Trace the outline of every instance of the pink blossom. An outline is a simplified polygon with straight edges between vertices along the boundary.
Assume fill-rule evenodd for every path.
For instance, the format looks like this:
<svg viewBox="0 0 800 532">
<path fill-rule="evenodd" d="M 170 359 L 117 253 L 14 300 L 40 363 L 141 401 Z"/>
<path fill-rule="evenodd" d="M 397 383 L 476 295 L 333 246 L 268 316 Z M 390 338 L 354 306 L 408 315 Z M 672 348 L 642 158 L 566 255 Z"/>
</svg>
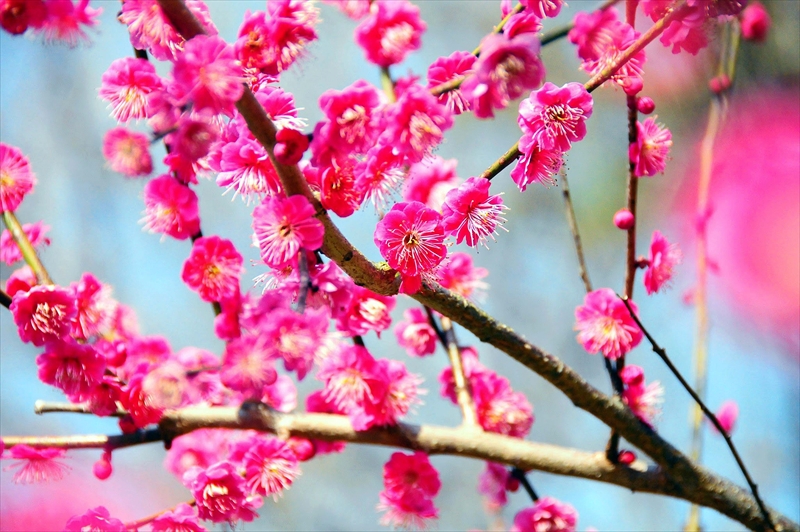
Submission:
<svg viewBox="0 0 800 532">
<path fill-rule="evenodd" d="M 401 292 L 411 294 L 421 289 L 421 277 L 430 273 L 442 262 L 446 254 L 444 243 L 444 231 L 441 224 L 441 215 L 418 202 L 401 202 L 396 204 L 378 224 L 374 234 L 374 240 L 382 255 L 391 267 L 400 272 L 402 279 Z"/>
<path fill-rule="evenodd" d="M 409 308 L 404 313 L 404 319 L 397 324 L 394 331 L 399 345 L 407 350 L 408 356 L 419 357 L 430 355 L 435 352 L 438 338 L 425 313 L 421 308 Z"/>
<path fill-rule="evenodd" d="M 337 323 L 337 329 L 352 336 L 365 334 L 373 329 L 380 337 L 380 332 L 388 328 L 392 322 L 390 314 L 395 305 L 395 298 L 388 296 L 381 296 L 368 289 L 356 286 L 353 290 L 353 296 L 345 313 L 339 316 Z"/>
<path fill-rule="evenodd" d="M 440 211 L 442 207 L 447 192 L 453 188 L 457 187 L 460 181 L 456 174 L 457 159 L 451 159 L 445 160 L 435 155 L 411 166 L 408 176 L 404 184 L 403 193 L 403 201 L 414 202 L 420 202 L 432 209 Z"/>
<path fill-rule="evenodd" d="M 628 365 L 620 373 L 620 378 L 625 386 L 622 396 L 623 401 L 639 419 L 651 427 L 659 414 L 664 392 L 663 388 L 657 380 L 645 386 L 644 371 L 640 366 Z"/>
<path fill-rule="evenodd" d="M 187 114 L 183 114 L 178 122 L 176 131 L 169 134 L 166 139 L 172 151 L 169 156 L 179 156 L 188 163 L 196 163 L 208 154 L 212 145 L 217 139 L 219 135 L 219 127 L 207 119 L 197 119 Z"/>
<path fill-rule="evenodd" d="M 191 491 L 197 503 L 196 507 L 200 519 L 216 522 L 226 522 L 233 523 L 240 520 L 250 522 L 259 515 L 254 510 L 261 505 L 261 497 L 248 497 L 246 489 L 246 480 L 236 472 L 235 466 L 226 460 L 215 464 L 206 469 L 195 467 L 187 471 L 183 476 L 183 482 Z"/>
<path fill-rule="evenodd" d="M 291 377 L 287 375 L 278 375 L 277 379 L 271 384 L 263 388 L 263 393 L 261 397 L 262 402 L 271 408 L 280 412 L 289 413 L 296 409 L 297 405 L 297 389 Z"/>
<path fill-rule="evenodd" d="M 613 218 L 613 222 L 616 227 L 622 230 L 627 230 L 633 227 L 635 223 L 635 218 L 631 211 L 623 208 L 616 212 Z"/>
<path fill-rule="evenodd" d="M 215 302 L 234 296 L 239 290 L 239 279 L 244 270 L 242 257 L 231 241 L 215 236 L 198 238 L 194 243 L 190 255 L 184 263 L 181 275 L 182 280 L 193 290 L 199 293 L 202 300 L 209 302 Z"/>
<path fill-rule="evenodd" d="M 127 349 L 126 360 L 124 364 L 118 371 L 118 375 L 124 379 L 129 379 L 135 372 L 139 371 L 140 366 L 154 366 L 164 363 L 170 358 L 171 352 L 171 348 L 166 339 L 160 336 L 137 336 L 130 339 L 127 344 Z"/>
<path fill-rule="evenodd" d="M 38 282 L 34 273 L 29 266 L 25 265 L 17 269 L 11 274 L 6 282 L 5 290 L 8 295 L 13 298 L 18 292 L 26 292 L 36 285 Z"/>
<path fill-rule="evenodd" d="M 187 239 L 200 231 L 200 225 L 197 195 L 187 186 L 183 185 L 167 173 L 148 182 L 144 188 L 145 215 L 144 220 L 146 229 L 153 232 L 171 236 L 179 240 Z"/>
<path fill-rule="evenodd" d="M 487 235 L 493 238 L 497 232 L 497 228 L 507 220 L 503 217 L 504 211 L 508 209 L 503 203 L 500 195 L 489 196 L 490 180 L 479 177 L 471 177 L 457 188 L 450 190 L 447 194 L 442 208 L 443 222 L 443 228 L 445 232 L 456 237 L 458 245 L 465 240 L 468 246 L 474 247 L 481 243 L 486 247 Z"/>
<path fill-rule="evenodd" d="M 318 413 L 345 414 L 344 410 L 336 406 L 333 402 L 326 399 L 323 390 L 318 390 L 308 395 L 306 399 L 306 411 L 310 413 Z M 344 451 L 346 443 L 341 441 L 333 441 L 313 440 L 317 455 L 332 453 L 339 453 Z"/>
<path fill-rule="evenodd" d="M 172 357 L 166 362 L 149 368 L 141 383 L 142 391 L 142 397 L 145 403 L 145 407 L 160 411 L 187 406 L 190 402 L 190 385 L 186 367 Z"/>
<path fill-rule="evenodd" d="M 150 424 L 156 423 L 160 420 L 163 413 L 163 408 L 157 404 L 144 387 L 148 366 L 144 364 L 138 371 L 131 376 L 127 384 L 122 390 L 122 394 L 120 397 L 120 402 L 125 409 L 129 412 L 133 422 L 137 428 L 142 428 Z"/>
<path fill-rule="evenodd" d="M 378 359 L 378 364 L 384 367 L 388 378 L 388 384 L 385 395 L 379 406 L 379 412 L 376 416 L 375 424 L 381 426 L 397 424 L 398 420 L 407 414 L 412 407 L 422 402 L 418 397 L 425 392 L 418 389 L 423 380 L 418 375 L 408 372 L 403 362 L 389 359 Z"/>
<path fill-rule="evenodd" d="M 356 20 L 360 19 L 370 11 L 371 0 L 322 0 L 323 3 L 335 6 L 343 13 L 350 18 Z"/>
<path fill-rule="evenodd" d="M 563 152 L 569 150 L 573 142 L 583 139 L 586 134 L 586 120 L 592 115 L 593 100 L 582 84 L 573 82 L 567 84 L 560 88 L 548 81 L 540 89 L 531 93 L 530 97 L 521 102 L 518 123 L 523 132 L 523 138 L 529 135 L 534 143 L 542 150 L 557 150 Z"/>
<path fill-rule="evenodd" d="M 101 532 L 127 532 L 128 530 L 122 521 L 111 516 L 108 510 L 104 506 L 100 506 L 89 510 L 83 515 L 71 517 L 67 522 L 65 528 L 65 532 L 83 532 L 87 530 Z"/>
<path fill-rule="evenodd" d="M 601 352 L 605 357 L 616 359 L 626 354 L 641 341 L 643 334 L 632 318 L 624 302 L 617 297 L 613 290 L 605 288 L 592 291 L 585 296 L 583 305 L 577 307 L 575 311 L 576 323 L 574 329 L 580 331 L 577 337 L 578 342 L 583 345 L 584 349 L 591 354 Z M 638 307 L 631 300 L 630 305 L 634 312 L 638 313 Z"/>
<path fill-rule="evenodd" d="M 365 347 L 355 346 L 344 346 L 334 352 L 321 362 L 317 378 L 324 383 L 323 397 L 337 408 L 346 412 L 355 430 L 365 430 L 377 423 L 381 405 L 389 385 L 386 368 L 375 360 Z"/>
<path fill-rule="evenodd" d="M 6 0 L 0 6 L 0 27 L 13 35 L 21 35 L 29 28 L 36 28 L 41 27 L 47 15 L 47 10 L 43 0 Z"/>
<path fill-rule="evenodd" d="M 371 201 L 378 212 L 382 213 L 393 199 L 396 192 L 400 187 L 400 183 L 404 182 L 406 173 L 402 158 L 395 154 L 392 145 L 378 145 L 368 151 L 364 159 L 357 164 L 354 171 L 356 180 L 355 187 L 364 192 L 364 201 Z"/>
<path fill-rule="evenodd" d="M 118 122 L 126 122 L 131 119 L 147 118 L 147 100 L 150 93 L 163 89 L 163 84 L 152 63 L 144 59 L 127 57 L 114 60 L 101 78 L 101 86 L 99 90 L 99 96 L 108 102 L 112 109 L 111 114 Z"/>
<path fill-rule="evenodd" d="M 51 226 L 45 225 L 43 221 L 33 223 L 27 223 L 22 225 L 22 231 L 34 248 L 39 248 L 43 246 L 49 246 L 51 242 L 50 238 L 46 236 Z M 0 260 L 10 266 L 23 259 L 22 255 L 16 243 L 13 239 L 9 230 L 5 228 L 0 236 Z"/>
<path fill-rule="evenodd" d="M 314 28 L 318 19 L 318 9 L 308 2 L 293 0 L 281 0 L 267 3 L 267 8 L 270 13 L 258 12 L 251 14 L 247 11 L 235 45 L 237 54 L 244 68 L 257 70 L 263 73 L 276 76 L 283 72 L 305 53 L 306 47 L 318 37 Z"/>
<path fill-rule="evenodd" d="M 214 324 L 214 331 L 216 336 L 225 341 L 231 341 L 241 336 L 241 330 L 239 316 L 241 309 L 241 293 L 238 289 L 234 295 L 228 298 L 224 298 L 220 301 L 221 313 L 215 317 Z"/>
<path fill-rule="evenodd" d="M 111 452 L 105 451 L 102 455 L 93 465 L 93 475 L 100 480 L 105 480 L 109 478 L 113 472 L 113 468 L 111 462 Z"/>
<path fill-rule="evenodd" d="M 330 165 L 321 170 L 318 183 L 314 183 L 320 191 L 321 201 L 324 208 L 329 209 L 342 218 L 352 215 L 361 204 L 364 198 L 364 192 L 356 187 L 355 167 L 358 161 L 354 157 L 348 156 L 341 156 L 332 158 Z"/>
<path fill-rule="evenodd" d="M 83 27 L 95 27 L 98 23 L 98 18 L 102 12 L 102 8 L 89 8 L 89 0 L 78 0 L 76 4 L 71 0 L 46 0 L 47 15 L 42 25 L 36 30 L 43 34 L 46 42 L 60 41 L 71 47 L 76 46 L 79 41 L 89 42 L 88 37 Z"/>
<path fill-rule="evenodd" d="M 364 80 L 359 80 L 340 91 L 332 89 L 324 92 L 319 99 L 320 108 L 328 120 L 326 129 L 323 135 L 329 144 L 331 149 L 348 154 L 353 153 L 366 153 L 373 144 L 379 132 L 377 110 L 380 104 L 380 97 L 376 88 Z"/>
<path fill-rule="evenodd" d="M 487 368 L 485 371 L 477 371 L 469 379 L 472 389 L 479 423 L 484 430 L 519 438 L 526 437 L 534 421 L 533 408 L 523 393 L 514 391 L 507 379 L 496 374 Z"/>
<path fill-rule="evenodd" d="M 542 497 L 535 502 L 533 506 L 522 510 L 515 515 L 513 524 L 510 530 L 512 532 L 575 532 L 577 523 L 578 514 L 572 506 L 561 502 L 551 497 Z"/>
<path fill-rule="evenodd" d="M 232 448 L 231 460 L 242 465 L 247 488 L 249 492 L 264 496 L 272 495 L 276 501 L 300 474 L 298 459 L 289 445 L 285 442 L 271 435 L 254 434 L 249 437 L 236 443 Z"/>
<path fill-rule="evenodd" d="M 506 108 L 510 101 L 520 96 L 523 92 L 540 86 L 544 80 L 545 72 L 543 64 L 539 58 L 540 44 L 535 35 L 528 33 L 523 33 L 511 38 L 504 34 L 491 34 L 483 39 L 481 46 L 481 54 L 474 66 L 474 73 L 463 82 L 460 88 L 477 118 L 490 118 L 494 116 L 494 110 Z"/>
<path fill-rule="evenodd" d="M 111 296 L 112 287 L 102 283 L 90 273 L 84 273 L 79 282 L 69 285 L 75 294 L 78 313 L 77 318 L 73 326 L 73 337 L 84 340 L 111 330 L 113 320 L 118 304 Z"/>
<path fill-rule="evenodd" d="M 563 164 L 563 153 L 558 150 L 543 150 L 533 140 L 532 135 L 523 135 L 519 143 L 519 148 L 523 156 L 518 160 L 517 164 L 510 174 L 513 181 L 517 184 L 521 191 L 525 191 L 529 184 L 537 182 L 547 185 L 554 185 L 556 181 L 554 176 L 560 169 Z"/>
<path fill-rule="evenodd" d="M 187 42 L 183 53 L 179 54 L 174 64 L 173 75 L 177 90 L 194 103 L 195 108 L 199 110 L 207 109 L 214 113 L 223 113 L 233 116 L 234 104 L 243 94 L 243 78 L 241 69 L 237 64 L 234 49 L 222 39 L 216 36 L 198 35 Z"/>
<path fill-rule="evenodd" d="M 712 10 L 717 17 L 715 6 L 718 2 L 703 1 L 699 2 L 688 1 L 681 15 L 667 26 L 661 35 L 660 41 L 665 46 L 672 46 L 672 51 L 675 55 L 683 49 L 694 56 L 708 44 L 707 28 L 706 26 Z M 641 4 L 643 12 L 651 18 L 654 22 L 665 16 L 672 7 L 670 0 L 643 0 Z"/>
<path fill-rule="evenodd" d="M 768 12 L 760 2 L 756 1 L 751 1 L 741 14 L 741 24 L 742 38 L 760 43 L 765 41 L 769 32 L 771 24 L 771 19 Z"/>
<path fill-rule="evenodd" d="M 30 342 L 39 347 L 44 345 L 48 342 L 61 340 L 69 334 L 72 327 L 72 323 L 77 315 L 76 299 L 70 290 L 52 285 L 40 285 L 32 288 L 26 292 L 16 292 L 10 307 L 20 338 L 24 342 Z"/>
<path fill-rule="evenodd" d="M 181 503 L 171 510 L 161 514 L 153 520 L 150 524 L 152 532 L 206 532 L 206 528 L 199 523 L 197 512 L 194 508 L 185 503 Z"/>
<path fill-rule="evenodd" d="M 262 260 L 268 265 L 274 268 L 282 268 L 292 263 L 301 249 L 313 251 L 319 249 L 322 245 L 324 234 L 324 228 L 321 222 L 315 218 L 315 208 L 303 195 L 295 195 L 285 198 L 266 198 L 253 212 L 253 220 L 254 238 L 260 250 Z"/>
<path fill-rule="evenodd" d="M 424 529 L 430 520 L 438 518 L 438 511 L 433 504 L 433 499 L 441 489 L 441 483 L 438 472 L 434 469 L 425 453 L 418 451 L 411 455 L 395 452 L 384 466 L 384 489 L 380 494 L 379 511 L 387 511 L 381 520 L 382 524 L 409 528 Z"/>
<path fill-rule="evenodd" d="M 282 128 L 276 132 L 276 143 L 274 147 L 274 155 L 278 163 L 285 165 L 294 165 L 299 163 L 309 146 L 309 141 L 308 137 L 299 131 L 288 128 Z"/>
<path fill-rule="evenodd" d="M 636 144 L 630 144 L 629 155 L 631 163 L 635 164 L 635 176 L 651 176 L 664 171 L 672 143 L 672 136 L 670 131 L 661 124 L 656 123 L 657 116 L 647 118 L 644 122 L 637 122 L 638 135 Z"/>
<path fill-rule="evenodd" d="M 218 147 L 219 161 L 217 168 L 211 167 L 219 172 L 216 181 L 218 185 L 234 191 L 234 196 L 239 193 L 249 203 L 252 196 L 274 195 L 282 190 L 279 179 L 266 151 L 257 141 L 245 137 L 241 137 L 234 141 L 225 143 Z"/>
<path fill-rule="evenodd" d="M 474 67 L 476 60 L 476 56 L 466 51 L 455 51 L 449 56 L 439 58 L 430 65 L 427 72 L 428 84 L 429 89 L 462 77 L 467 77 L 474 73 Z M 439 103 L 446 106 L 453 114 L 458 115 L 471 109 L 469 102 L 460 87 L 454 90 L 448 91 L 438 96 Z"/>
<path fill-rule="evenodd" d="M 564 0 L 522 0 L 520 3 L 528 10 L 540 19 L 556 17 L 559 13 L 562 6 L 567 4 Z"/>
<path fill-rule="evenodd" d="M 32 191 L 37 182 L 36 178 L 30 167 L 29 160 L 18 148 L 4 143 L 0 143 L 0 213 L 7 211 L 15 211 L 25 196 Z"/>
<path fill-rule="evenodd" d="M 89 410 L 97 416 L 101 417 L 110 416 L 117 412 L 118 408 L 116 402 L 120 399 L 121 393 L 121 385 L 118 379 L 109 375 L 104 375 L 100 383 L 95 386 L 84 399 Z"/>
<path fill-rule="evenodd" d="M 268 319 L 261 329 L 261 335 L 266 338 L 273 350 L 273 356 L 283 358 L 286 371 L 296 371 L 298 380 L 302 380 L 317 360 L 323 354 L 328 342 L 327 332 L 329 317 L 329 311 L 325 306 L 317 309 L 309 308 L 302 314 L 283 308 L 277 309 L 270 314 Z"/>
<path fill-rule="evenodd" d="M 67 396 L 76 401 L 80 401 L 87 397 L 94 387 L 101 383 L 106 366 L 105 358 L 91 346 L 76 343 L 71 341 L 49 343 L 45 351 L 35 359 L 38 367 L 38 376 L 41 381 L 61 389 Z"/>
<path fill-rule="evenodd" d="M 732 400 L 727 400 L 720 406 L 715 415 L 720 424 L 727 435 L 731 435 L 734 429 L 737 420 L 739 416 L 739 408 L 737 402 Z M 720 433 L 715 426 L 709 422 L 713 432 Z"/>
<path fill-rule="evenodd" d="M 485 503 L 492 512 L 500 511 L 508 502 L 507 492 L 512 484 L 514 480 L 506 466 L 492 462 L 486 462 L 486 467 L 479 477 L 478 490 L 480 494 L 484 496 Z"/>
<path fill-rule="evenodd" d="M 146 176 L 153 171 L 152 159 L 149 151 L 150 141 L 145 134 L 129 130 L 124 127 L 117 127 L 108 131 L 104 137 L 102 149 L 103 155 L 111 169 L 128 177 Z"/>
<path fill-rule="evenodd" d="M 243 336 L 227 343 L 222 357 L 221 380 L 226 386 L 241 393 L 247 398 L 260 398 L 264 391 L 264 387 L 275 382 L 277 374 L 272 361 L 273 357 L 272 351 L 264 336 L 248 335 Z"/>
<path fill-rule="evenodd" d="M 368 17 L 359 24 L 355 31 L 355 42 L 364 49 L 368 61 L 382 67 L 388 67 L 394 64 L 401 63 L 410 52 L 419 48 L 421 43 L 421 36 L 427 26 L 420 16 L 418 7 L 405 0 L 390 2 L 380 2 L 376 4 L 376 8 L 370 11 Z"/>
<path fill-rule="evenodd" d="M 231 438 L 234 432 L 223 429 L 201 429 L 175 438 L 164 459 L 164 468 L 180 479 L 190 469 L 194 467 L 206 469 L 228 456 Z"/>
<path fill-rule="evenodd" d="M 443 140 L 444 132 L 453 125 L 452 113 L 424 88 L 416 84 L 409 87 L 402 95 L 396 103 L 390 105 L 386 110 L 386 127 L 381 138 L 398 150 L 399 154 L 405 157 L 409 163 L 417 163 L 430 154 L 433 149 Z M 387 5 L 398 5 L 394 2 Z"/>
<path fill-rule="evenodd" d="M 669 286 L 673 275 L 673 271 L 674 267 L 682 262 L 682 253 L 678 245 L 669 243 L 657 229 L 653 234 L 649 254 L 648 267 L 644 274 L 643 280 L 646 290 L 649 295 Z"/>
<path fill-rule="evenodd" d="M 157 0 L 125 0 L 118 20 L 127 26 L 130 33 L 131 42 L 136 49 L 149 50 L 155 59 L 162 61 L 174 61 L 178 53 L 183 50 L 185 41 L 174 28 L 164 14 Z M 197 0 L 188 0 L 185 5 L 200 22 L 206 33 L 213 35 L 218 33 L 210 17 L 207 7 L 204 2 Z"/>
<path fill-rule="evenodd" d="M 536 34 L 542 29 L 541 18 L 527 10 L 523 10 L 522 12 L 516 13 L 511 16 L 506 23 L 503 30 L 503 33 L 507 34 L 510 39 L 525 33 L 529 33 Z"/>
<path fill-rule="evenodd" d="M 52 480 L 56 481 L 61 480 L 70 467 L 57 460 L 64 457 L 66 450 L 57 448 L 36 448 L 21 444 L 11 448 L 8 457 L 17 461 L 2 469 L 5 471 L 16 470 L 12 479 L 15 484 L 23 484 L 40 483 Z"/>
<path fill-rule="evenodd" d="M 438 277 L 439 283 L 444 287 L 465 298 L 470 298 L 474 296 L 480 298 L 488 287 L 488 284 L 482 281 L 488 274 L 488 270 L 480 267 L 475 267 L 471 256 L 466 253 L 460 252 L 453 252 L 443 263 L 438 270 Z"/>
</svg>

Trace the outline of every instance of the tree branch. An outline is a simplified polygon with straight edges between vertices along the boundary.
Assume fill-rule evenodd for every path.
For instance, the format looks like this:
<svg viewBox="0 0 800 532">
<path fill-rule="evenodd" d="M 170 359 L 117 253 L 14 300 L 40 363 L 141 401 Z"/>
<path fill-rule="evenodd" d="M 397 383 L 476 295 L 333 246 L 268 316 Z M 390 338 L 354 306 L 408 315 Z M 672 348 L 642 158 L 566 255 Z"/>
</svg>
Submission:
<svg viewBox="0 0 800 532">
<path fill-rule="evenodd" d="M 79 435 L 57 436 L 3 436 L 2 440 L 6 448 L 10 448 L 16 445 L 25 445 L 38 448 L 87 449 L 100 449 L 111 450 L 160 441 L 165 439 L 158 428 L 144 430 L 139 430 L 133 433 L 109 436 L 105 435 Z"/>
<path fill-rule="evenodd" d="M 31 243 L 25 234 L 19 221 L 13 211 L 4 211 L 2 215 L 5 224 L 25 261 L 34 273 L 39 284 L 46 285 L 50 285 L 54 284 L 47 271 L 41 262 L 36 252 Z"/>
</svg>

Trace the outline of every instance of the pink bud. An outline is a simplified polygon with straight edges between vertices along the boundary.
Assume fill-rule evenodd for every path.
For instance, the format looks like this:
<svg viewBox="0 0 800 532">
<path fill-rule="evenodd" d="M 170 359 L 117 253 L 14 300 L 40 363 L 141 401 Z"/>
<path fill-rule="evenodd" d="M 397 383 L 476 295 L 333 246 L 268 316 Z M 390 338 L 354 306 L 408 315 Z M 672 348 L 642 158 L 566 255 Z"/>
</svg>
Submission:
<svg viewBox="0 0 800 532">
<path fill-rule="evenodd" d="M 630 79 L 628 83 L 623 87 L 624 92 L 628 95 L 632 96 L 638 94 L 643 88 L 643 81 L 640 77 L 635 77 Z"/>
<path fill-rule="evenodd" d="M 125 416 L 118 419 L 118 424 L 121 431 L 125 434 L 130 434 L 136 432 L 137 428 L 135 423 L 132 418 L 129 414 Z"/>
<path fill-rule="evenodd" d="M 636 460 L 636 456 L 634 452 L 627 450 L 622 450 L 618 455 L 618 459 L 619 463 L 626 465 L 630 465 Z"/>
<path fill-rule="evenodd" d="M 102 456 L 93 466 L 93 472 L 96 477 L 100 480 L 105 480 L 111 476 L 113 469 L 111 463 L 111 452 L 104 452 Z"/>
<path fill-rule="evenodd" d="M 106 364 L 110 367 L 118 367 L 124 364 L 127 357 L 127 347 L 124 341 L 114 341 L 113 348 L 104 353 L 106 357 Z"/>
<path fill-rule="evenodd" d="M 757 2 L 751 2 L 744 10 L 741 15 L 741 31 L 744 39 L 756 42 L 763 42 L 766 38 L 771 25 L 771 19 L 768 13 L 761 3 Z"/>
<path fill-rule="evenodd" d="M 719 94 L 725 91 L 730 88 L 731 84 L 730 80 L 727 75 L 722 74 L 713 78 L 709 81 L 709 89 L 715 94 Z"/>
<path fill-rule="evenodd" d="M 632 365 L 627 365 L 619 373 L 620 378 L 625 385 L 630 386 L 638 386 L 644 384 L 644 374 L 643 370 L 640 366 Z"/>
<path fill-rule="evenodd" d="M 295 454 L 299 461 L 307 461 L 314 457 L 316 453 L 316 447 L 313 442 L 307 439 L 293 436 L 285 441 Z"/>
<path fill-rule="evenodd" d="M 732 432 L 739 414 L 739 408 L 737 403 L 731 399 L 723 403 L 715 414 L 720 424 L 729 436 Z M 712 428 L 715 433 L 719 432 L 712 423 Z"/>
<path fill-rule="evenodd" d="M 279 163 L 286 165 L 292 165 L 298 163 L 309 146 L 309 141 L 307 136 L 297 130 L 286 128 L 278 131 L 276 135 L 276 143 L 274 150 L 275 157 Z"/>
<path fill-rule="evenodd" d="M 633 214 L 630 210 L 626 209 L 619 209 L 615 214 L 613 219 L 614 225 L 618 228 L 623 230 L 627 230 L 633 227 L 635 222 L 635 218 Z"/>
<path fill-rule="evenodd" d="M 642 97 L 637 98 L 637 108 L 640 113 L 647 115 L 651 114 L 655 109 L 655 104 L 651 97 L 642 96 Z"/>
<path fill-rule="evenodd" d="M 519 490 L 520 484 L 519 480 L 515 477 L 509 476 L 506 482 L 506 489 L 511 492 L 515 492 Z"/>
</svg>

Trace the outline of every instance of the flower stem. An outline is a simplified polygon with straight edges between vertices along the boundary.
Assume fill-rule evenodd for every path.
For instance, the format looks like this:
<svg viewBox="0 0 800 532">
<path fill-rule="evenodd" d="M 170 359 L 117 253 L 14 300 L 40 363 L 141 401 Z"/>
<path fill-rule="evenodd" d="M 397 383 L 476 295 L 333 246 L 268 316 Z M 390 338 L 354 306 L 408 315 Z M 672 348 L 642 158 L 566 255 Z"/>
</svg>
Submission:
<svg viewBox="0 0 800 532">
<path fill-rule="evenodd" d="M 593 290 L 591 282 L 589 277 L 584 255 L 576 217 L 572 201 L 567 177 L 566 170 L 562 167 L 560 174 L 562 186 L 562 193 L 564 200 L 567 219 L 569 227 L 572 237 L 578 260 L 578 266 L 579 274 L 583 283 L 587 294 Z"/>
<path fill-rule="evenodd" d="M 34 413 L 38 415 L 49 413 L 74 413 L 94 415 L 94 414 L 85 404 L 62 403 L 48 402 L 40 400 L 37 400 L 34 405 Z M 123 410 L 118 410 L 110 415 L 119 418 L 128 414 L 128 413 Z"/>
<path fill-rule="evenodd" d="M 9 308 L 12 302 L 12 298 L 9 296 L 7 292 L 0 288 L 0 305 L 5 306 L 3 307 Z"/>
<path fill-rule="evenodd" d="M 535 491 L 532 485 L 528 479 L 525 471 L 517 467 L 513 467 L 510 473 L 512 477 L 519 481 L 522 486 L 535 504 L 539 500 L 539 496 Z"/>
<path fill-rule="evenodd" d="M 34 273 L 39 284 L 48 285 L 54 284 L 47 271 L 41 262 L 29 239 L 25 234 L 19 221 L 16 217 L 14 212 L 10 211 L 3 211 L 3 220 L 25 261 Z"/>
</svg>

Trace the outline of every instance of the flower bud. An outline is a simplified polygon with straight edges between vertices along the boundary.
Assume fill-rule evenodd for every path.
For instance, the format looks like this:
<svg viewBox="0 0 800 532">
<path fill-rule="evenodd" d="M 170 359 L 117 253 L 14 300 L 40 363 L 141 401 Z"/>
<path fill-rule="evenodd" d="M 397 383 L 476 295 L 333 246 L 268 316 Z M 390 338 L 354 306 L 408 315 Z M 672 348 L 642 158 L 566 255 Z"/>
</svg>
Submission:
<svg viewBox="0 0 800 532">
<path fill-rule="evenodd" d="M 111 463 L 111 453 L 106 451 L 97 462 L 94 463 L 93 468 L 93 472 L 96 477 L 100 480 L 105 480 L 111 476 L 113 469 Z"/>
<path fill-rule="evenodd" d="M 730 88 L 731 82 L 727 75 L 723 74 L 712 78 L 709 82 L 709 88 L 713 94 L 720 94 Z"/>
<path fill-rule="evenodd" d="M 655 104 L 651 97 L 642 96 L 642 97 L 637 98 L 637 108 L 640 113 L 647 115 L 651 114 L 655 109 Z"/>
<path fill-rule="evenodd" d="M 316 453 L 316 447 L 313 442 L 307 439 L 293 436 L 286 440 L 287 445 L 291 448 L 299 461 L 307 461 L 314 457 Z"/>
<path fill-rule="evenodd" d="M 309 141 L 307 136 L 300 132 L 293 129 L 285 128 L 278 131 L 276 135 L 276 143 L 274 150 L 275 157 L 279 163 L 286 165 L 291 165 L 296 164 L 301 160 L 304 153 L 309 148 Z"/>
<path fill-rule="evenodd" d="M 618 455 L 618 459 L 619 463 L 626 465 L 632 464 L 636 459 L 636 455 L 632 451 L 626 450 L 621 450 Z"/>
<path fill-rule="evenodd" d="M 771 25 L 771 19 L 768 13 L 762 4 L 758 2 L 753 2 L 746 7 L 741 15 L 741 32 L 744 39 L 760 43 L 765 40 Z"/>
<path fill-rule="evenodd" d="M 614 225 L 618 228 L 623 230 L 627 230 L 633 227 L 635 222 L 635 218 L 631 211 L 627 209 L 619 209 L 615 214 L 613 219 Z"/>
</svg>

